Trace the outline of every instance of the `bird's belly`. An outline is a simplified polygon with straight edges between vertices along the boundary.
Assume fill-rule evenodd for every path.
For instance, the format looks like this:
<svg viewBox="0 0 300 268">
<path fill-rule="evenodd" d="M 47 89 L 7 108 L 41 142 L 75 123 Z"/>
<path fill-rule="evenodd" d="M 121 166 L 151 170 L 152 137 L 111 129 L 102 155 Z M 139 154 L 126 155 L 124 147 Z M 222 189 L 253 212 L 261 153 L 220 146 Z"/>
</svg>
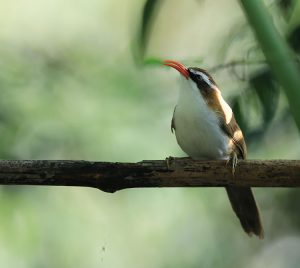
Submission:
<svg viewBox="0 0 300 268">
<path fill-rule="evenodd" d="M 197 159 L 228 159 L 229 155 L 229 138 L 222 131 L 218 123 L 218 119 L 214 113 L 208 110 L 193 110 L 192 106 L 188 109 L 182 109 L 179 104 L 174 114 L 175 132 L 177 141 L 184 152 L 192 158 Z"/>
</svg>

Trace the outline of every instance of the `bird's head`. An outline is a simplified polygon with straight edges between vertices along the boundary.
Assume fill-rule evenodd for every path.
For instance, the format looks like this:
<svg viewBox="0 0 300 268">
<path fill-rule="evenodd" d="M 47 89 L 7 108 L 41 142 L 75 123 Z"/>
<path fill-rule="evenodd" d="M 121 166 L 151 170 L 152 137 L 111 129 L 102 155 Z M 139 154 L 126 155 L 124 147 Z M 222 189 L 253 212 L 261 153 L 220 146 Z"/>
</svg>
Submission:
<svg viewBox="0 0 300 268">
<path fill-rule="evenodd" d="M 228 104 L 225 102 L 217 85 L 213 79 L 208 73 L 208 72 L 203 69 L 196 67 L 186 67 L 182 64 L 176 61 L 170 60 L 166 60 L 162 63 L 165 65 L 173 68 L 177 70 L 182 75 L 184 79 L 183 81 L 188 81 L 186 86 L 186 82 L 182 88 L 183 91 L 189 90 L 186 88 L 190 88 L 194 92 L 199 92 L 206 104 L 210 109 L 218 114 L 218 116 L 222 116 L 227 123 L 231 121 L 232 115 L 232 111 Z"/>
<path fill-rule="evenodd" d="M 186 67 L 182 64 L 176 61 L 170 60 L 166 60 L 162 63 L 166 66 L 172 67 L 173 68 L 177 70 L 185 79 L 193 81 L 201 91 L 203 91 L 211 89 L 215 89 L 218 87 L 217 86 L 215 82 L 211 76 L 203 69 L 196 67 Z"/>
</svg>

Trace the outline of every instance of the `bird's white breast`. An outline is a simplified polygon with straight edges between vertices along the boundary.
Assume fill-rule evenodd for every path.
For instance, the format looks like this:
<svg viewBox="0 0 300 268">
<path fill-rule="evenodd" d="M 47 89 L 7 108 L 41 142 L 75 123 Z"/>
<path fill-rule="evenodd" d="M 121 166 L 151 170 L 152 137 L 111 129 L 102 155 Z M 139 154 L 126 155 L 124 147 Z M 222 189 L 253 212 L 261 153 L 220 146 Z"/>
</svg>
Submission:
<svg viewBox="0 0 300 268">
<path fill-rule="evenodd" d="M 181 82 L 178 102 L 176 108 L 174 115 L 175 131 L 177 141 L 184 152 L 194 159 L 227 159 L 229 150 L 228 146 L 229 142 L 229 138 L 223 133 L 219 126 L 219 120 L 215 112 L 212 111 L 207 105 L 195 83 L 192 81 L 181 78 Z"/>
</svg>

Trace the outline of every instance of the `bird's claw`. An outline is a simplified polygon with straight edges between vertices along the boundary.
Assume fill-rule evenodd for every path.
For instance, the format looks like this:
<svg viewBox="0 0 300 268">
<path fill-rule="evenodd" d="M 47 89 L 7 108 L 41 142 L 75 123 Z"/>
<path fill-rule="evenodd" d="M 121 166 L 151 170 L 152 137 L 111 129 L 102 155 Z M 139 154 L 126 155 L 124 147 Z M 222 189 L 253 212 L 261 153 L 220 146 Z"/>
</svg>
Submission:
<svg viewBox="0 0 300 268">
<path fill-rule="evenodd" d="M 227 166 L 231 161 L 232 173 L 233 177 L 235 173 L 235 169 L 238 163 L 238 158 L 236 154 L 237 153 L 232 153 L 226 163 Z"/>
<path fill-rule="evenodd" d="M 167 156 L 165 160 L 167 168 L 168 170 L 172 169 L 170 167 L 171 163 L 169 162 L 172 162 L 175 158 L 171 156 L 168 157 Z"/>
</svg>

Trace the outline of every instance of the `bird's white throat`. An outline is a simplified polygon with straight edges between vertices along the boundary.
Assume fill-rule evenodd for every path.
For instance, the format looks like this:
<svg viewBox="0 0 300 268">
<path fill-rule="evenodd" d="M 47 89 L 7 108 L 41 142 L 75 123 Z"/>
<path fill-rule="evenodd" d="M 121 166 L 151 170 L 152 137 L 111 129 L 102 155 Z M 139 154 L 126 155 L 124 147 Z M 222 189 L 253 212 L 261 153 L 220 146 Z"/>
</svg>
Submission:
<svg viewBox="0 0 300 268">
<path fill-rule="evenodd" d="M 202 96 L 196 84 L 192 80 L 181 77 L 178 101 L 174 115 L 175 133 L 177 141 L 184 152 L 194 159 L 227 159 L 229 150 L 229 139 L 221 129 L 219 125 L 219 119 L 216 113 L 209 108 Z M 230 107 L 226 104 L 231 111 Z"/>
</svg>

